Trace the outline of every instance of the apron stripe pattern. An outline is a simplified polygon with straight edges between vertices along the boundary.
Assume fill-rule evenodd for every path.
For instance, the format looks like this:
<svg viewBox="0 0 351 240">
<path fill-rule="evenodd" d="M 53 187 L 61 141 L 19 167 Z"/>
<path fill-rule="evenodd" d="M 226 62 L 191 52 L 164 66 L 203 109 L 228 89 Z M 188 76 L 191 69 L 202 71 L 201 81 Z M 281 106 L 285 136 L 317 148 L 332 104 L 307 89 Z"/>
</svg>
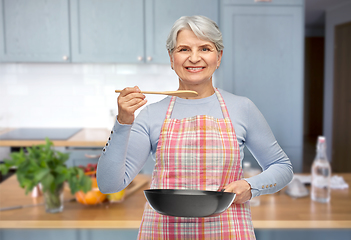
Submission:
<svg viewBox="0 0 351 240">
<path fill-rule="evenodd" d="M 172 96 L 161 131 L 156 152 L 156 161 L 150 189 L 192 189 L 217 191 L 231 182 L 242 179 L 242 170 L 240 160 L 240 151 L 233 126 L 221 94 L 215 89 L 223 114 L 223 120 L 204 115 L 181 119 L 172 119 L 171 114 L 177 98 Z M 232 204 L 225 212 L 218 216 L 205 218 L 189 218 L 165 216 L 157 213 L 146 203 L 138 237 L 138 239 L 217 239 L 255 239 L 251 218 L 249 203 L 241 204 Z"/>
</svg>

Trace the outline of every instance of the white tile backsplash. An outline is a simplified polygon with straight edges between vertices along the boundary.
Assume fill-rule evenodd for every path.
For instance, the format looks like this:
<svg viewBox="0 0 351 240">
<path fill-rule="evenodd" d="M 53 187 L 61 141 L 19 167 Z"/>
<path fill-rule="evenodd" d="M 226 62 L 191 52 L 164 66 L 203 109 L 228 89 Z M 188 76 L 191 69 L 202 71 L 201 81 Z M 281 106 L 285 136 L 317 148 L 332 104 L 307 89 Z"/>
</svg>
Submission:
<svg viewBox="0 0 351 240">
<path fill-rule="evenodd" d="M 114 89 L 123 89 L 124 87 L 137 85 L 143 90 L 176 90 L 178 86 L 178 78 L 169 65 L 143 64 L 0 64 L 0 128 L 35 127 L 71 127 L 112 128 L 114 117 L 117 113 L 117 98 L 118 94 L 114 93 Z M 148 104 L 161 100 L 165 96 L 147 95 Z"/>
<path fill-rule="evenodd" d="M 16 84 L 17 85 L 8 85 L 6 88 L 6 92 L 7 90 L 8 95 L 13 96 L 24 96 L 29 95 L 28 86 L 24 85 L 20 85 Z"/>
</svg>

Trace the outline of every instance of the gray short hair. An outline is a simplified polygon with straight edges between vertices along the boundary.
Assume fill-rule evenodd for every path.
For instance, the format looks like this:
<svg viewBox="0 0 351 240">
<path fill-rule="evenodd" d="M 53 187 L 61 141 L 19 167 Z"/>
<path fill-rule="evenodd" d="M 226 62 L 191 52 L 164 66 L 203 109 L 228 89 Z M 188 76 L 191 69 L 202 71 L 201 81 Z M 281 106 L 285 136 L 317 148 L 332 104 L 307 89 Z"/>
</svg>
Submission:
<svg viewBox="0 0 351 240">
<path fill-rule="evenodd" d="M 175 47 L 176 46 L 177 36 L 180 31 L 184 29 L 191 29 L 198 38 L 212 42 L 215 46 L 218 52 L 221 52 L 224 48 L 222 34 L 217 24 L 212 20 L 204 16 L 183 16 L 176 21 L 173 26 L 169 34 L 166 44 L 167 50 L 172 54 Z"/>
</svg>

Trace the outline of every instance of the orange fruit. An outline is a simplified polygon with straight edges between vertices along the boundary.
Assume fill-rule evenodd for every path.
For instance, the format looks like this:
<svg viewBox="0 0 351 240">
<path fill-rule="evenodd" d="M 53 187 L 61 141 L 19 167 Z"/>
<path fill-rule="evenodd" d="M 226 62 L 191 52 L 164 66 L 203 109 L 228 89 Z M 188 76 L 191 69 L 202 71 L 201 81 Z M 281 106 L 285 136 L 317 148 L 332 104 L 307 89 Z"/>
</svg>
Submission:
<svg viewBox="0 0 351 240">
<path fill-rule="evenodd" d="M 92 190 L 91 190 L 86 193 L 80 191 L 74 194 L 77 201 L 78 202 L 82 204 L 89 205 L 93 205 L 101 203 L 106 199 L 106 194 L 101 193 L 97 187 L 97 183 L 96 178 L 92 178 Z"/>
<path fill-rule="evenodd" d="M 92 189 L 98 188 L 97 181 L 97 179 L 95 178 L 91 178 L 92 182 Z"/>
</svg>

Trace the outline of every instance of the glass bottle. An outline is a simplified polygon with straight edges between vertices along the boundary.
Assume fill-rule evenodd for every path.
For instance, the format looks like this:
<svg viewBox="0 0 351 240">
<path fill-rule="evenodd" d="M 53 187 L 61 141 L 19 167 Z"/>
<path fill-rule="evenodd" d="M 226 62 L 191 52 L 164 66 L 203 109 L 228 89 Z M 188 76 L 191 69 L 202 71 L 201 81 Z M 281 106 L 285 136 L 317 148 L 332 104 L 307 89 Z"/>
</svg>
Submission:
<svg viewBox="0 0 351 240">
<path fill-rule="evenodd" d="M 319 136 L 317 144 L 317 151 L 316 156 L 312 165 L 311 172 L 311 200 L 319 202 L 326 203 L 330 201 L 330 188 L 331 168 L 330 164 L 327 158 L 326 149 L 326 140 L 324 136 Z"/>
</svg>

